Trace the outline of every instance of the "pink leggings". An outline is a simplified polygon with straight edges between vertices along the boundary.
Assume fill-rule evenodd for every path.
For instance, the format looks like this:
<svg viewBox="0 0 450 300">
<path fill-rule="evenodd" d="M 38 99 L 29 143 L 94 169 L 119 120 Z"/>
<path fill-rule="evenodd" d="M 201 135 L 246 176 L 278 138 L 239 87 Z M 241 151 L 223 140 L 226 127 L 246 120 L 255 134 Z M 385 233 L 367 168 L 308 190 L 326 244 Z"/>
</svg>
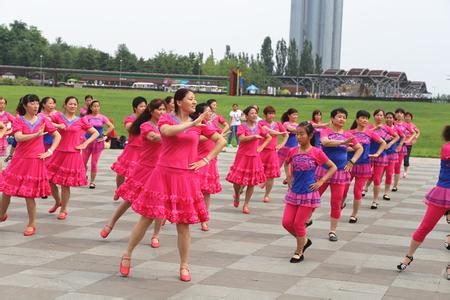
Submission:
<svg viewBox="0 0 450 300">
<path fill-rule="evenodd" d="M 431 230 L 435 227 L 437 223 L 440 219 L 446 212 L 449 209 L 441 207 L 428 203 L 428 207 L 423 218 L 421 223 L 414 233 L 412 239 L 418 242 L 423 242 L 425 238 Z"/>
<path fill-rule="evenodd" d="M 398 175 L 401 173 L 401 168 L 403 163 L 404 157 L 406 155 L 399 153 L 398 154 L 398 161 L 395 162 L 394 172 L 397 176 Z"/>
<path fill-rule="evenodd" d="M 86 167 L 86 171 L 87 169 L 87 165 L 90 155 L 91 157 L 91 172 L 96 173 L 97 173 L 98 167 L 98 163 L 102 150 L 92 150 L 92 148 L 88 147 L 82 151 L 82 153 L 83 161 Z"/>
<path fill-rule="evenodd" d="M 346 185 L 346 184 L 325 183 L 319 188 L 319 192 L 321 196 L 325 191 L 327 189 L 328 185 L 330 186 L 331 196 L 330 203 L 331 209 L 330 214 L 331 218 L 338 219 L 340 218 L 341 212 L 341 205 L 343 198 Z"/>
<path fill-rule="evenodd" d="M 373 165 L 372 170 L 372 180 L 375 186 L 379 186 L 381 185 L 381 181 L 384 170 L 388 168 L 385 166 Z M 392 179 L 392 173 L 391 175 L 391 181 Z"/>
<path fill-rule="evenodd" d="M 394 171 L 394 166 L 395 168 L 396 161 L 389 161 L 389 163 L 387 167 L 386 168 L 385 180 L 385 184 L 389 184 L 388 185 L 392 184 L 392 179 Z"/>
<path fill-rule="evenodd" d="M 282 224 L 285 229 L 290 233 L 297 237 L 302 237 L 306 236 L 306 223 L 310 218 L 314 209 L 313 207 L 309 207 L 290 204 L 286 203 L 282 220 Z"/>
<path fill-rule="evenodd" d="M 368 179 L 368 178 L 365 177 L 352 177 L 351 181 L 354 178 L 355 178 L 354 189 L 354 200 L 358 201 L 362 200 L 362 193 L 365 185 Z M 347 197 L 348 191 L 351 183 L 350 183 L 346 185 L 345 186 L 343 198 L 344 199 L 348 198 Z"/>
</svg>

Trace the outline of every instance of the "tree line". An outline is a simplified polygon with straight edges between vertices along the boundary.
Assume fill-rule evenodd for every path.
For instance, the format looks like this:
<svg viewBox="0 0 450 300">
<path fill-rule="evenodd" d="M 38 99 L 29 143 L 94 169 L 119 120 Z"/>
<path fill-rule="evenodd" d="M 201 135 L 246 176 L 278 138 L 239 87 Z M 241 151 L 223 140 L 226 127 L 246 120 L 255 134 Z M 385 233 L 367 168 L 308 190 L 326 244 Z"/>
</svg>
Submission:
<svg viewBox="0 0 450 300">
<path fill-rule="evenodd" d="M 117 71 L 142 72 L 174 74 L 213 75 L 229 76 L 230 69 L 239 67 L 247 81 L 260 87 L 273 86 L 278 86 L 279 82 L 272 76 L 296 76 L 322 72 L 321 57 L 312 57 L 312 47 L 310 42 L 305 41 L 300 57 L 295 41 L 291 39 L 288 43 L 283 39 L 277 41 L 274 51 L 270 37 L 266 37 L 262 44 L 260 52 L 255 55 L 242 52 L 234 53 L 228 44 L 225 48 L 225 53 L 222 58 L 216 58 L 212 50 L 206 58 L 202 52 L 196 53 L 192 52 L 186 55 L 182 55 L 162 50 L 152 57 L 148 58 L 138 57 L 127 48 L 126 44 L 119 44 L 117 49 L 113 55 L 97 49 L 92 46 L 84 47 L 69 45 L 59 37 L 52 44 L 45 38 L 37 27 L 28 25 L 20 21 L 15 21 L 8 25 L 0 25 L 0 64 L 9 65 L 34 66 L 40 66 L 41 60 L 44 67 L 84 69 L 111 71 Z"/>
</svg>

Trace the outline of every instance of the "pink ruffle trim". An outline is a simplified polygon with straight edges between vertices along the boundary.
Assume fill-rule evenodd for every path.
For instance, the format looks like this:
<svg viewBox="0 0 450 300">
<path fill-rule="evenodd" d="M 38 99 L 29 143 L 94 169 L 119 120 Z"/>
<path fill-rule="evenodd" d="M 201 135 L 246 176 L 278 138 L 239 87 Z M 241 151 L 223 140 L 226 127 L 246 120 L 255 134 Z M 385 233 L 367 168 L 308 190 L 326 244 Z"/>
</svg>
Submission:
<svg viewBox="0 0 450 300">
<path fill-rule="evenodd" d="M 35 198 L 47 196 L 51 195 L 51 190 L 49 184 L 48 178 L 46 177 L 20 176 L 10 172 L 6 169 L 1 173 L 0 178 L 0 190 L 7 195 L 12 196 L 27 198 Z"/>
</svg>

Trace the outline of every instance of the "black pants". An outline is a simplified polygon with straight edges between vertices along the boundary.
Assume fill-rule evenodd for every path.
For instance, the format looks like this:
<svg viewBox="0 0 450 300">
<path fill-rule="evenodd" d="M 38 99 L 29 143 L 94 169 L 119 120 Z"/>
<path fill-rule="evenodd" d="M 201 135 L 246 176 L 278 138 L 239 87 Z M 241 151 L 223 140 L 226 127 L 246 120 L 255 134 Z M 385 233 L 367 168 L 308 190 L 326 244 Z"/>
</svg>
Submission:
<svg viewBox="0 0 450 300">
<path fill-rule="evenodd" d="M 410 156 L 412 149 L 412 145 L 408 145 L 406 146 L 407 150 L 407 154 L 404 157 L 404 167 L 408 167 L 410 166 L 409 161 Z"/>
</svg>

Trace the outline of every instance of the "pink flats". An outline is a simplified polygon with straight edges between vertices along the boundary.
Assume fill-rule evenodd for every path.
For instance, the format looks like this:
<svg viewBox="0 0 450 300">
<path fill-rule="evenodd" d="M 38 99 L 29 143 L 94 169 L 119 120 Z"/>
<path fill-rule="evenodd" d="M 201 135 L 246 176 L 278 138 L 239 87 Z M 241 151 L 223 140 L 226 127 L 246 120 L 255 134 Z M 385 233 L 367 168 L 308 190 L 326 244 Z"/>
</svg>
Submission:
<svg viewBox="0 0 450 300">
<path fill-rule="evenodd" d="M 6 214 L 0 219 L 0 223 L 3 222 L 4 222 L 8 219 L 8 215 Z"/>
<path fill-rule="evenodd" d="M 33 226 L 28 226 L 23 233 L 25 237 L 26 236 L 31 236 L 35 234 L 36 232 L 36 228 Z"/>
<path fill-rule="evenodd" d="M 270 202 L 270 198 L 267 196 L 265 197 L 264 198 L 263 202 L 265 203 L 269 203 Z"/>
<path fill-rule="evenodd" d="M 120 268 L 120 272 L 123 277 L 127 277 L 128 276 L 130 272 L 131 262 L 131 258 L 128 256 L 124 255 L 121 257 Z M 124 262 L 128 262 L 128 266 L 126 266 L 125 267 Z"/>
<path fill-rule="evenodd" d="M 250 214 L 249 208 L 247 207 L 243 207 L 243 213 L 246 214 Z"/>
<path fill-rule="evenodd" d="M 201 230 L 207 232 L 205 231 L 209 231 L 209 227 L 207 223 L 205 222 L 203 223 L 201 223 Z"/>
<path fill-rule="evenodd" d="M 48 210 L 48 213 L 55 213 L 58 208 L 61 207 L 61 204 L 55 204 L 53 207 Z"/>
<path fill-rule="evenodd" d="M 100 234 L 101 237 L 105 239 L 106 238 L 107 238 L 110 233 L 111 232 L 113 228 L 109 225 L 105 225 Z"/>
<path fill-rule="evenodd" d="M 152 237 L 150 246 L 153 248 L 158 248 L 160 247 L 160 243 L 158 238 L 156 237 Z"/>
<path fill-rule="evenodd" d="M 235 208 L 239 207 L 239 201 L 240 203 L 239 198 L 240 197 L 236 194 L 234 194 L 233 196 L 234 202 L 233 200 L 233 205 Z"/>
<path fill-rule="evenodd" d="M 57 217 L 58 220 L 65 220 L 67 217 L 68 213 L 66 212 L 60 212 L 58 216 Z"/>
<path fill-rule="evenodd" d="M 184 282 L 188 282 L 191 281 L 191 277 L 189 269 L 186 267 L 182 267 L 184 268 L 180 268 L 180 280 Z M 183 274 L 183 270 L 187 272 L 185 272 Z"/>
</svg>

